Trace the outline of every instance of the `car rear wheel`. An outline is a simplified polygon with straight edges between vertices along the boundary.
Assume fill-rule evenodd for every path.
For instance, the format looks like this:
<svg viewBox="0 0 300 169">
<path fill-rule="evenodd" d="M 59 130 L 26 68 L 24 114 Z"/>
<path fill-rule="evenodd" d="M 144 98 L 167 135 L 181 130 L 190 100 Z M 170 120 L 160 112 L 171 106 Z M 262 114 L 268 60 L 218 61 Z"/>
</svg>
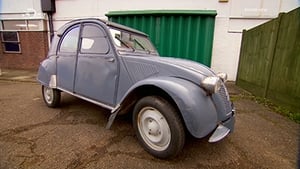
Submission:
<svg viewBox="0 0 300 169">
<path fill-rule="evenodd" d="M 54 108 L 55 107 L 59 106 L 60 102 L 60 100 L 61 94 L 59 90 L 51 88 L 46 86 L 42 86 L 42 91 L 43 99 L 47 106 L 50 107 Z"/>
<path fill-rule="evenodd" d="M 177 110 L 167 101 L 161 97 L 157 96 L 147 96 L 138 101 L 134 109 L 133 116 L 133 126 L 139 141 L 145 150 L 154 156 L 160 158 L 171 158 L 176 156 L 182 149 L 184 145 L 185 141 L 185 131 L 180 117 Z"/>
</svg>

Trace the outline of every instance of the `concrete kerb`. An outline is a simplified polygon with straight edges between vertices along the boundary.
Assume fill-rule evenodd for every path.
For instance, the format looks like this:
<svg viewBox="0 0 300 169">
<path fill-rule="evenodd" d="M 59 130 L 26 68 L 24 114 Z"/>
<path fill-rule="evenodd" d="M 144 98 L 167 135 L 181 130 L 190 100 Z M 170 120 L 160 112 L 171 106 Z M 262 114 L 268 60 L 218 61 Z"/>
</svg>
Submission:
<svg viewBox="0 0 300 169">
<path fill-rule="evenodd" d="M 36 77 L 37 71 L 33 70 L 24 70 L 6 69 L 0 69 L 0 80 L 14 81 L 29 82 L 37 82 L 36 79 Z"/>
</svg>

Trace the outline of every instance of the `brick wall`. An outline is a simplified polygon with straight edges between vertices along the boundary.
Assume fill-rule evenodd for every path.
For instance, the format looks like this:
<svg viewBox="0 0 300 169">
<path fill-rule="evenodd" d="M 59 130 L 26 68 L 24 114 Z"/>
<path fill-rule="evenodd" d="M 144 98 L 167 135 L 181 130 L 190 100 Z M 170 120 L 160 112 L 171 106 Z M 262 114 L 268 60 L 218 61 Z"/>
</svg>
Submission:
<svg viewBox="0 0 300 169">
<path fill-rule="evenodd" d="M 48 52 L 48 39 L 47 32 L 43 31 L 20 31 L 19 34 L 21 53 L 5 53 L 3 47 L 2 42 L 0 37 L 0 41 L 1 43 L 0 50 L 0 68 L 17 69 L 37 69 L 40 63 L 46 56 Z"/>
</svg>

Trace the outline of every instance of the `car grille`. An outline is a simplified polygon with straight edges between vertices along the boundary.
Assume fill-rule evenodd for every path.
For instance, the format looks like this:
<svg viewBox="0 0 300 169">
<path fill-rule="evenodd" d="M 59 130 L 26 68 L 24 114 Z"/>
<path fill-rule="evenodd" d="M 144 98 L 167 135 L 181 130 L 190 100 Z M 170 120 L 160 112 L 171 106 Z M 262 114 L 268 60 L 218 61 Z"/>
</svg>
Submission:
<svg viewBox="0 0 300 169">
<path fill-rule="evenodd" d="M 225 112 L 228 113 L 232 111 L 231 103 L 230 100 L 229 95 L 226 88 L 224 84 L 222 84 L 220 89 L 219 92 L 219 93 L 222 98 L 224 104 Z"/>
</svg>

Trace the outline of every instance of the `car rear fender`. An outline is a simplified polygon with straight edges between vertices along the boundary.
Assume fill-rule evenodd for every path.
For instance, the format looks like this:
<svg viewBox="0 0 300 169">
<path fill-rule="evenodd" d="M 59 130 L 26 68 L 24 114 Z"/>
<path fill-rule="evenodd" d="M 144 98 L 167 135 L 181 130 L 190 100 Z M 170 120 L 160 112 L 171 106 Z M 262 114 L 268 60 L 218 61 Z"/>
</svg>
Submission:
<svg viewBox="0 0 300 169">
<path fill-rule="evenodd" d="M 195 84 L 191 82 L 184 79 L 173 77 L 156 77 L 143 80 L 138 82 L 129 89 L 122 100 L 121 100 L 119 105 L 123 105 L 121 104 L 130 93 L 134 92 L 135 89 L 143 86 L 147 86 L 151 85 L 159 88 L 164 91 L 172 98 L 180 112 L 184 121 L 185 125 L 188 130 L 194 137 L 199 138 L 204 137 L 211 132 L 216 128 L 218 119 L 216 110 L 211 98 L 211 96 L 207 96 L 206 92 L 202 88 Z"/>
<path fill-rule="evenodd" d="M 41 83 L 42 85 L 54 88 L 56 88 L 56 56 L 51 56 L 49 57 L 43 61 L 41 63 L 39 67 L 38 73 L 37 76 L 37 81 Z"/>
</svg>

